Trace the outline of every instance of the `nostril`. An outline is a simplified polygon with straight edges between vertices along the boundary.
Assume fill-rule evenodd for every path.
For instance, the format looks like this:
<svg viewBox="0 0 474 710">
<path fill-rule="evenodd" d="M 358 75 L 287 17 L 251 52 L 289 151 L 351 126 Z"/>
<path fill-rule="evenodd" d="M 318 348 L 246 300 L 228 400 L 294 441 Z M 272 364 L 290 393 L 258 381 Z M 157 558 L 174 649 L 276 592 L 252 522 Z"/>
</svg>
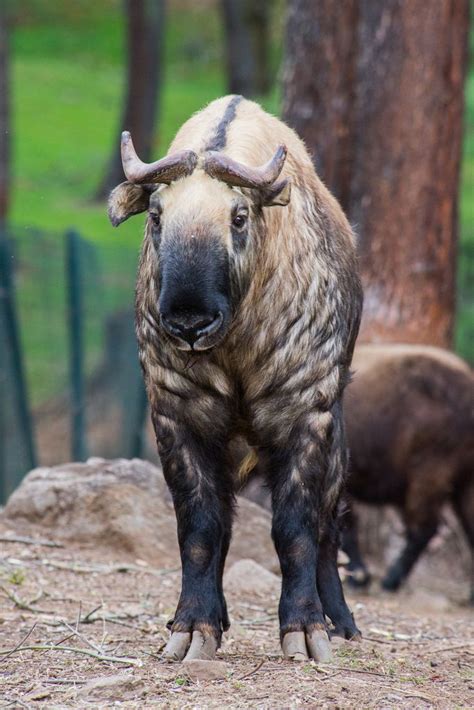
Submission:
<svg viewBox="0 0 474 710">
<path fill-rule="evenodd" d="M 171 334 L 184 339 L 191 343 L 211 330 L 216 323 L 220 321 L 222 317 L 220 311 L 216 314 L 193 314 L 185 313 L 161 314 L 162 323 L 165 329 Z"/>
</svg>

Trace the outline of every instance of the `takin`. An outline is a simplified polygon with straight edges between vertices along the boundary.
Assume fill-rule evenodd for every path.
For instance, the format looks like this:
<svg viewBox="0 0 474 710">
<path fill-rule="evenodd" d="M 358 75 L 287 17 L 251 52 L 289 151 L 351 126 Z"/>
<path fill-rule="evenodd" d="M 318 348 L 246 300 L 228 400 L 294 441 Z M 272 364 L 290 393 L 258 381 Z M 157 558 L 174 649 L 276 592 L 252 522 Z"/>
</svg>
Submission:
<svg viewBox="0 0 474 710">
<path fill-rule="evenodd" d="M 401 511 L 406 527 L 406 541 L 400 555 L 392 564 L 381 584 L 387 590 L 398 589 L 437 530 L 443 505 L 450 502 L 465 532 L 473 557 L 471 571 L 471 600 L 474 604 L 474 374 L 467 364 L 450 352 L 434 347 L 402 345 L 368 345 L 356 347 L 353 363 L 355 375 L 345 394 L 345 418 L 350 451 L 350 472 L 347 483 L 348 492 L 355 500 L 374 505 L 393 505 Z M 353 585 L 368 584 L 369 576 L 359 550 L 357 538 L 357 522 L 349 502 L 344 518 L 343 549 L 349 557 L 348 571 Z"/>
<path fill-rule="evenodd" d="M 123 132 L 121 150 L 126 181 L 113 190 L 109 199 L 109 215 L 113 226 L 140 212 L 148 212 L 136 287 L 136 333 L 160 459 L 175 507 L 182 569 L 182 589 L 174 618 L 167 624 L 172 633 L 163 654 L 167 660 L 213 657 L 229 624 L 221 577 L 230 541 L 237 475 L 230 454 L 232 440 L 242 436 L 257 453 L 272 499 L 272 535 L 281 566 L 282 582 L 279 615 L 282 650 L 285 658 L 326 660 L 330 655 L 328 617 L 334 632 L 351 639 L 360 635 L 344 597 L 337 566 L 338 538 L 338 506 L 347 468 L 342 412 L 342 394 L 346 384 L 361 313 L 362 293 L 357 271 L 354 236 L 338 203 L 317 176 L 301 139 L 286 125 L 241 96 L 229 96 L 214 101 L 180 127 L 166 157 L 146 165 L 136 155 L 129 132 Z"/>
</svg>

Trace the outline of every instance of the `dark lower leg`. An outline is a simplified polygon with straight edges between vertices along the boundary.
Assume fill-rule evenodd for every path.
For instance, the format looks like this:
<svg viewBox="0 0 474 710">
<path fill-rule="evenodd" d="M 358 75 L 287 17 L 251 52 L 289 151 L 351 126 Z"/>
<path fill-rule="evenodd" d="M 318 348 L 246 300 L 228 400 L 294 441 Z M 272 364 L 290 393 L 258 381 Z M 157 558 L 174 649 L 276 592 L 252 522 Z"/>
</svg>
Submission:
<svg viewBox="0 0 474 710">
<path fill-rule="evenodd" d="M 176 514 L 182 569 L 182 589 L 174 618 L 168 626 L 174 634 L 191 634 L 198 630 L 202 636 L 214 636 L 217 646 L 221 641 L 222 632 L 228 628 L 229 622 L 222 587 L 222 572 L 231 532 L 233 501 L 232 483 L 226 464 L 224 447 L 219 448 L 214 444 L 192 436 L 188 429 L 184 434 L 177 425 L 164 435 L 158 436 L 160 456 L 165 477 L 173 499 Z"/>
<path fill-rule="evenodd" d="M 223 518 L 230 515 L 230 511 L 219 510 L 219 502 L 208 498 L 207 502 L 200 505 L 187 505 L 184 510 L 177 512 L 178 528 L 182 566 L 182 588 L 180 598 L 171 628 L 172 631 L 190 631 L 198 629 L 204 634 L 213 634 L 220 644 L 221 633 L 229 627 L 227 611 L 222 589 L 221 563 L 225 534 L 226 522 Z"/>
<path fill-rule="evenodd" d="M 474 481 L 471 485 L 467 485 L 459 492 L 459 496 L 454 501 L 454 507 L 463 528 L 471 553 L 470 588 L 470 604 L 474 605 Z"/>
<path fill-rule="evenodd" d="M 307 630 L 315 626 L 324 628 L 325 624 L 323 612 L 316 585 L 317 545 L 314 529 L 317 525 L 316 513 L 308 492 L 303 492 L 296 488 L 291 491 L 287 488 L 288 497 L 281 490 L 273 492 L 274 512 L 273 516 L 272 535 L 280 563 L 282 575 L 282 588 L 279 608 L 280 630 L 282 638 L 287 632 Z"/>
<path fill-rule="evenodd" d="M 351 501 L 347 497 L 344 502 L 345 508 L 341 518 L 342 526 L 342 543 L 341 547 L 344 553 L 349 557 L 349 561 L 346 567 L 348 574 L 348 581 L 352 586 L 359 587 L 366 586 L 370 580 L 370 575 L 365 564 L 360 551 L 358 539 L 358 525 L 356 516 L 353 510 Z"/>
<path fill-rule="evenodd" d="M 406 543 L 400 555 L 391 566 L 382 582 L 382 587 L 387 590 L 394 591 L 398 589 L 407 577 L 421 554 L 435 533 L 437 528 L 437 523 L 431 522 L 423 527 L 416 529 L 412 529 L 408 528 Z"/>
<path fill-rule="evenodd" d="M 337 566 L 338 538 L 337 520 L 334 518 L 329 524 L 321 540 L 319 548 L 319 557 L 317 569 L 317 584 L 324 612 L 333 622 L 336 634 L 348 639 L 361 636 L 345 600 L 342 586 Z"/>
<path fill-rule="evenodd" d="M 221 598 L 221 603 L 223 611 L 222 616 L 222 622 L 223 630 L 226 631 L 230 628 L 230 621 L 228 615 L 227 606 L 223 591 L 223 576 L 225 565 L 225 563 L 231 539 L 231 529 L 230 528 L 224 532 L 221 548 L 221 556 L 219 565 L 218 582 L 219 591 Z"/>
</svg>

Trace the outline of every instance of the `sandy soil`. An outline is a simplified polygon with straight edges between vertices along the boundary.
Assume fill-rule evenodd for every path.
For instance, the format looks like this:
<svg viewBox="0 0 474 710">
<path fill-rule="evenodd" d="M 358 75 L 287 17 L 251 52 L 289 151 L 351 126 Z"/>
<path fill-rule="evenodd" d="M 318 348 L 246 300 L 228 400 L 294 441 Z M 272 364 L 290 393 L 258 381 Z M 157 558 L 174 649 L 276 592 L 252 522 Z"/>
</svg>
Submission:
<svg viewBox="0 0 474 710">
<path fill-rule="evenodd" d="M 474 708 L 474 618 L 471 610 L 429 591 L 429 579 L 424 589 L 395 596 L 384 595 L 377 589 L 372 595 L 347 593 L 365 640 L 357 644 L 334 639 L 334 659 L 328 664 L 283 662 L 280 655 L 277 619 L 277 595 L 261 599 L 250 592 L 226 590 L 232 625 L 217 656 L 228 665 L 217 669 L 224 677 L 210 681 L 190 679 L 182 665 L 161 663 L 159 654 L 168 635 L 164 624 L 173 612 L 179 589 L 180 573 L 175 569 L 154 569 L 139 560 L 112 559 L 101 550 L 73 547 L 53 547 L 1 541 L 0 552 L 0 708 L 174 707 L 178 708 Z"/>
</svg>

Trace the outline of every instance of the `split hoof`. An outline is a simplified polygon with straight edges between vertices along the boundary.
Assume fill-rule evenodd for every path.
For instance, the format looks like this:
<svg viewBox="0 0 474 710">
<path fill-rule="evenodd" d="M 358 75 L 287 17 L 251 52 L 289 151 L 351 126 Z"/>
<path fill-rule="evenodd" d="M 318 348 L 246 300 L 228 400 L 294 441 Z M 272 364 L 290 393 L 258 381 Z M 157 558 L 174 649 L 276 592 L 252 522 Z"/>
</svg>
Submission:
<svg viewBox="0 0 474 710">
<path fill-rule="evenodd" d="M 215 637 L 208 635 L 204 636 L 201 632 L 197 630 L 193 632 L 191 645 L 187 654 L 186 655 L 185 660 L 213 660 L 216 654 L 218 645 Z"/>
<path fill-rule="evenodd" d="M 282 639 L 282 649 L 284 657 L 286 660 L 302 661 L 308 660 L 308 655 L 306 645 L 305 635 L 304 632 L 287 632 Z"/>
<path fill-rule="evenodd" d="M 309 632 L 300 631 L 296 632 L 289 632 L 285 634 L 282 640 L 282 649 L 285 660 L 304 661 L 312 657 L 315 661 L 323 663 L 330 661 L 332 656 L 330 641 L 327 632 L 323 629 L 317 628 Z"/>
<path fill-rule="evenodd" d="M 369 586 L 371 582 L 371 576 L 367 570 L 363 568 L 354 568 L 356 569 L 346 571 L 346 578 L 347 582 L 352 588 L 359 589 L 363 589 Z"/>
<path fill-rule="evenodd" d="M 203 635 L 200 631 L 196 630 L 192 632 L 173 632 L 163 652 L 162 657 L 164 661 L 200 660 L 210 660 L 214 659 L 218 645 L 217 641 L 214 636 Z"/>
<path fill-rule="evenodd" d="M 163 652 L 162 657 L 164 660 L 171 661 L 182 661 L 191 642 L 191 634 L 188 632 L 173 632 Z"/>
<path fill-rule="evenodd" d="M 310 633 L 306 633 L 306 639 L 310 655 L 315 660 L 322 663 L 329 662 L 332 657 L 331 647 L 327 632 L 323 629 L 317 628 Z"/>
</svg>

